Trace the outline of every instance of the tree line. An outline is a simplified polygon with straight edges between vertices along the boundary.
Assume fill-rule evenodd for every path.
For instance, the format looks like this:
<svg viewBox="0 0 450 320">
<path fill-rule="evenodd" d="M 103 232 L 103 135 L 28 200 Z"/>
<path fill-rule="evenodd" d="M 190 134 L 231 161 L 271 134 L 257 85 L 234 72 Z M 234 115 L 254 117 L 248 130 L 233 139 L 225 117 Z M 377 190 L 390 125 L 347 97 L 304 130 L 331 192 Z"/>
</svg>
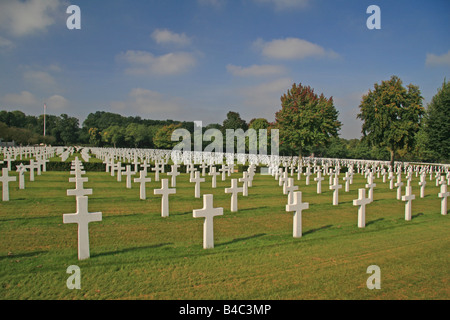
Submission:
<svg viewBox="0 0 450 320">
<path fill-rule="evenodd" d="M 280 99 L 282 108 L 275 114 L 275 121 L 271 122 L 263 118 L 254 118 L 247 123 L 238 112 L 229 111 L 221 124 L 214 123 L 202 128 L 203 132 L 209 129 L 219 129 L 225 135 L 227 129 L 241 129 L 245 132 L 249 129 L 266 129 L 270 132 L 273 128 L 279 130 L 279 151 L 281 155 L 319 156 L 328 158 L 390 160 L 441 162 L 449 162 L 450 155 L 450 84 L 445 81 L 432 100 L 425 108 L 422 103 L 423 98 L 418 87 L 412 84 L 404 86 L 400 78 L 392 75 L 391 79 L 376 83 L 373 89 L 363 96 L 356 117 L 362 120 L 362 138 L 349 140 L 338 137 L 342 124 L 338 119 L 339 114 L 334 105 L 332 97 L 327 97 L 322 93 L 317 95 L 311 87 L 294 83 Z M 46 133 L 44 137 L 44 116 L 29 116 L 20 111 L 0 111 L 0 138 L 4 141 L 14 141 L 20 145 L 31 145 L 41 143 L 55 145 L 77 145 L 124 148 L 150 148 L 171 149 L 179 142 L 171 140 L 172 133 L 179 128 L 185 129 L 193 135 L 195 126 L 194 122 L 168 120 L 152 120 L 139 117 L 125 117 L 111 112 L 99 111 L 89 114 L 80 127 L 78 119 L 64 114 L 58 116 L 46 114 Z M 203 141 L 203 149 L 211 142 Z"/>
</svg>

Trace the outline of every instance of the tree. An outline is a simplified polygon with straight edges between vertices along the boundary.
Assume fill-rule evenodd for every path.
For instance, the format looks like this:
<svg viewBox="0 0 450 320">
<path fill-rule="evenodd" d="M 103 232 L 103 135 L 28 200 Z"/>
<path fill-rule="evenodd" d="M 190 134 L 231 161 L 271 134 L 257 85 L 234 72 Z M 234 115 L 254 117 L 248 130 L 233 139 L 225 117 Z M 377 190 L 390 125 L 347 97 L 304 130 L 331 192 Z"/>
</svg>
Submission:
<svg viewBox="0 0 450 320">
<path fill-rule="evenodd" d="M 245 120 L 241 119 L 240 114 L 236 112 L 230 111 L 227 113 L 227 117 L 223 122 L 222 128 L 224 133 L 225 133 L 226 129 L 234 129 L 234 130 L 238 129 L 242 129 L 245 131 L 247 130 L 248 126 Z"/>
<path fill-rule="evenodd" d="M 183 125 L 180 123 L 178 124 L 172 124 L 164 126 L 157 131 L 153 138 L 153 142 L 155 147 L 161 149 L 169 149 L 173 148 L 177 143 L 178 145 L 178 141 L 172 141 L 171 139 L 173 131 L 181 127 Z"/>
<path fill-rule="evenodd" d="M 401 149 L 406 148 L 411 149 L 414 145 L 414 138 L 419 129 L 421 120 L 424 114 L 424 109 L 422 105 L 423 98 L 418 87 L 411 84 L 407 85 L 407 89 L 403 87 L 401 79 L 396 76 L 392 76 L 390 80 L 374 85 L 374 90 L 363 96 L 360 106 L 360 113 L 356 116 L 363 121 L 362 129 L 363 137 L 370 145 L 389 149 L 391 166 L 393 167 L 396 152 Z"/>
<path fill-rule="evenodd" d="M 444 80 L 442 87 L 438 90 L 437 94 L 433 97 L 431 102 L 427 106 L 424 129 L 426 144 L 429 150 L 432 151 L 436 160 L 450 160 L 450 83 L 448 83 Z"/>
<path fill-rule="evenodd" d="M 319 97 L 310 86 L 297 85 L 294 83 L 291 88 L 281 98 L 281 110 L 275 114 L 275 128 L 279 129 L 280 151 L 290 152 L 291 153 L 298 152 L 300 158 L 304 152 L 311 152 L 313 148 L 328 145 L 332 137 L 337 137 L 342 124 L 338 120 L 338 112 L 334 106 L 332 97 L 326 98 L 322 93 Z"/>
<path fill-rule="evenodd" d="M 102 131 L 102 138 L 106 143 L 111 144 L 115 147 L 114 148 L 118 147 L 122 147 L 124 145 L 125 137 L 124 129 L 117 125 L 113 125 L 109 127 Z"/>
<path fill-rule="evenodd" d="M 63 143 L 66 145 L 72 144 L 78 142 L 79 122 L 78 118 L 70 117 L 66 114 L 61 114 L 57 127 L 60 132 L 60 136 Z"/>
<path fill-rule="evenodd" d="M 98 128 L 91 128 L 87 131 L 89 132 L 89 142 L 90 144 L 98 147 L 99 145 L 100 147 L 101 139 L 101 134 Z"/>
</svg>

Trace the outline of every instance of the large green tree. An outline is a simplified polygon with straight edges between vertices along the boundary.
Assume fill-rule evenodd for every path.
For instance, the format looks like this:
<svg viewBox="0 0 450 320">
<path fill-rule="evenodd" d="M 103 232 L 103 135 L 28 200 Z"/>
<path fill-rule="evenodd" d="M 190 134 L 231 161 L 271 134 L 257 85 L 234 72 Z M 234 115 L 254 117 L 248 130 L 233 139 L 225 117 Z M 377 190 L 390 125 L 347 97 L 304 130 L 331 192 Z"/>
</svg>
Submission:
<svg viewBox="0 0 450 320">
<path fill-rule="evenodd" d="M 404 148 L 411 149 L 414 145 L 415 136 L 420 127 L 421 120 L 424 114 L 424 109 L 422 105 L 423 98 L 418 87 L 414 85 L 410 84 L 405 89 L 400 78 L 396 76 L 392 76 L 390 80 L 384 81 L 380 84 L 374 84 L 374 90 L 369 90 L 368 94 L 363 96 L 360 106 L 360 113 L 356 116 L 363 121 L 362 128 L 363 138 L 371 145 L 388 149 L 390 153 L 391 166 L 393 166 L 396 152 Z"/>
<path fill-rule="evenodd" d="M 276 113 L 275 118 L 275 128 L 279 129 L 280 151 L 294 153 L 298 153 L 300 157 L 306 152 L 311 152 L 312 148 L 328 145 L 332 137 L 337 137 L 342 124 L 338 119 L 338 112 L 334 106 L 332 97 L 327 98 L 321 93 L 319 97 L 310 86 L 298 85 L 294 83 L 291 88 L 281 98 L 281 110 Z"/>
<path fill-rule="evenodd" d="M 443 86 L 439 89 L 437 94 L 433 97 L 431 102 L 428 104 L 426 112 L 424 129 L 427 148 L 433 153 L 435 159 L 441 161 L 448 161 L 450 158 L 450 83 L 448 83 L 444 80 Z"/>
<path fill-rule="evenodd" d="M 235 129 L 233 130 L 239 129 L 243 129 L 245 132 L 248 128 L 248 125 L 245 120 L 241 118 L 239 113 L 231 111 L 227 112 L 227 117 L 223 122 L 222 128 L 225 134 L 226 129 Z"/>
</svg>

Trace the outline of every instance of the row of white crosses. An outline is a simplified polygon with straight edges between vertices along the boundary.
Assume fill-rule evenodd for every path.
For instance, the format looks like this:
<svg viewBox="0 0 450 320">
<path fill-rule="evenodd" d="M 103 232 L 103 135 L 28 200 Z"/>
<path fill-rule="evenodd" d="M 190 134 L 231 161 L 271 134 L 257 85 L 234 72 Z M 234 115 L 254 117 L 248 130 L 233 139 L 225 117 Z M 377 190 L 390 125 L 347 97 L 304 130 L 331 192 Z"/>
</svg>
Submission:
<svg viewBox="0 0 450 320">
<path fill-rule="evenodd" d="M 34 170 L 37 169 L 37 174 L 41 176 L 41 172 L 46 172 L 46 164 L 49 160 L 43 156 L 41 157 L 38 152 L 36 152 L 37 162 L 34 161 L 34 159 L 30 159 L 30 162 L 27 166 L 22 163 L 16 166 L 16 172 L 18 172 L 19 182 L 19 189 L 21 190 L 25 189 L 25 173 L 28 169 L 30 170 L 29 181 L 34 181 Z M 9 201 L 9 182 L 17 181 L 17 177 L 13 176 L 9 176 L 9 171 L 11 171 L 11 162 L 15 160 L 17 154 L 12 152 L 6 154 L 3 161 L 0 161 L 0 163 L 6 162 L 7 166 L 4 168 L 2 168 L 2 176 L 0 177 L 0 181 L 2 184 L 2 201 Z M 15 154 L 12 157 L 11 154 Z"/>
<path fill-rule="evenodd" d="M 67 190 L 67 195 L 74 196 L 76 197 L 76 213 L 68 214 L 63 214 L 63 224 L 74 223 L 78 224 L 78 259 L 82 260 L 90 258 L 89 235 L 89 228 L 88 226 L 90 222 L 95 222 L 102 221 L 102 213 L 100 212 L 88 213 L 88 199 L 87 195 L 92 195 L 92 189 L 84 189 L 83 183 L 88 181 L 88 177 L 82 177 L 85 172 L 82 164 L 77 157 L 72 162 L 72 170 L 70 173 L 76 176 L 72 178 L 69 178 L 69 182 L 75 182 L 76 188 L 71 190 Z"/>
</svg>

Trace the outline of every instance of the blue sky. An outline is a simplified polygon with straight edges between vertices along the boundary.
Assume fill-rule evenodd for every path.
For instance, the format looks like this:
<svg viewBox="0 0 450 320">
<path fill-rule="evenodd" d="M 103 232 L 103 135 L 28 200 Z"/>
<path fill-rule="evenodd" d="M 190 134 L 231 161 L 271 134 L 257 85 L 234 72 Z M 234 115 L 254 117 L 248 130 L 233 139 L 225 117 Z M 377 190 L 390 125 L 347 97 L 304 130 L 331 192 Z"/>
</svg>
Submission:
<svg viewBox="0 0 450 320">
<path fill-rule="evenodd" d="M 342 123 L 341 138 L 360 138 L 361 124 L 356 118 L 361 97 L 376 84 L 397 74 L 405 84 L 413 83 L 421 88 L 425 106 L 450 74 L 450 2 L 446 0 L 417 1 L 311 0 L 193 0 L 173 1 L 123 0 L 95 1 L 35 0 L 21 1 L 1 0 L 0 8 L 0 110 L 19 110 L 32 115 L 42 114 L 45 101 L 48 113 L 58 115 L 65 113 L 80 119 L 80 125 L 90 112 L 107 111 L 150 119 L 167 119 L 222 123 L 228 111 L 236 111 L 247 121 L 261 116 L 273 122 L 275 114 L 281 107 L 279 98 L 296 82 L 311 86 L 317 92 L 333 98 Z M 81 30 L 70 30 L 66 27 L 67 7 L 72 4 L 79 6 L 81 13 Z M 381 30 L 369 30 L 366 25 L 368 6 L 375 4 L 381 8 Z"/>
</svg>

